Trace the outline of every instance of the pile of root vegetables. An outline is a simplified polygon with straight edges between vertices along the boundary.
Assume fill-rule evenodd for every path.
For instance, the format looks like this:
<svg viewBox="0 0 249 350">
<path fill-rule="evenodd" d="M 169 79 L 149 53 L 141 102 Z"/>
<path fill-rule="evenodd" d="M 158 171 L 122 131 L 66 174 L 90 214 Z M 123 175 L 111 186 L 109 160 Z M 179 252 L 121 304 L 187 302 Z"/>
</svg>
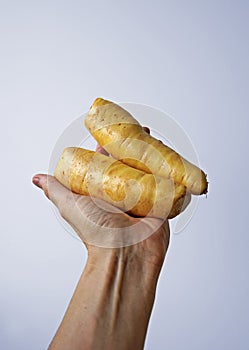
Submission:
<svg viewBox="0 0 249 350">
<path fill-rule="evenodd" d="M 134 216 L 143 217 L 147 216 L 159 218 L 173 218 L 185 209 L 189 203 L 192 195 L 206 194 L 208 185 L 205 173 L 199 168 L 182 157 L 169 147 L 149 134 L 131 114 L 119 105 L 101 98 L 97 98 L 92 105 L 85 119 L 85 125 L 100 146 L 106 151 L 109 156 L 82 148 L 70 147 L 64 150 L 58 162 L 55 172 L 57 180 L 72 191 L 79 194 L 95 197 L 103 200 Z"/>
</svg>

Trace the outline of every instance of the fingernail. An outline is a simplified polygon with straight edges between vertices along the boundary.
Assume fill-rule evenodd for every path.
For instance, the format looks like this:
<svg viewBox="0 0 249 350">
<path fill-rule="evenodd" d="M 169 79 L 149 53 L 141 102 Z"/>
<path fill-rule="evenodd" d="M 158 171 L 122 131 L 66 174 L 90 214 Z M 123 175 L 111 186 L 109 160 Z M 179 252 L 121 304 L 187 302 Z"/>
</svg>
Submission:
<svg viewBox="0 0 249 350">
<path fill-rule="evenodd" d="M 38 176 L 34 176 L 32 180 L 35 185 L 40 188 L 41 188 L 40 181 L 40 177 Z"/>
</svg>

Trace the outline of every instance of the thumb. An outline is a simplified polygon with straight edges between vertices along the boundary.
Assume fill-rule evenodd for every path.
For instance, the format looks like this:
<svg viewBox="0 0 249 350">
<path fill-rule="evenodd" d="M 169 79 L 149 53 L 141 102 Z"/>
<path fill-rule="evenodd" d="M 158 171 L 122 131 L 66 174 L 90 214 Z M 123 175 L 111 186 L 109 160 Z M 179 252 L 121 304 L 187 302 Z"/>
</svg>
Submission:
<svg viewBox="0 0 249 350">
<path fill-rule="evenodd" d="M 59 210 L 61 213 L 61 211 L 65 206 L 65 204 L 70 205 L 71 202 L 76 200 L 75 199 L 75 194 L 74 194 L 69 190 L 57 181 L 56 178 L 50 175 L 42 174 L 38 174 L 33 177 L 32 181 L 35 185 L 43 190 L 48 199 L 52 201 Z"/>
</svg>

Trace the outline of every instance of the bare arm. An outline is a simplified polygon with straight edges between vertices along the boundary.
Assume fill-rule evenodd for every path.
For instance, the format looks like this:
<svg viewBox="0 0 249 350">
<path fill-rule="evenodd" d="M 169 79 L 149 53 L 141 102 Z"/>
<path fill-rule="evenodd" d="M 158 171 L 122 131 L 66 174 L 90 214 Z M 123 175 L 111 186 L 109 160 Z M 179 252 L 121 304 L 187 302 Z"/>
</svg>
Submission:
<svg viewBox="0 0 249 350">
<path fill-rule="evenodd" d="M 64 218 L 76 231 L 88 249 L 88 261 L 62 322 L 48 350 L 77 350 L 81 349 L 88 350 L 138 350 L 143 349 L 147 328 L 153 305 L 157 281 L 169 243 L 169 229 L 168 222 L 157 219 L 145 218 L 139 227 L 140 232 L 151 230 L 152 234 L 146 239 L 136 244 L 119 248 L 105 248 L 91 245 L 87 243 L 86 238 L 95 234 L 87 222 L 86 217 L 96 221 L 99 226 L 104 225 L 123 227 L 136 223 L 140 219 L 133 218 L 123 213 L 112 214 L 105 211 L 96 205 L 90 198 L 74 194 L 63 186 L 53 177 L 39 174 L 32 180 L 38 187 L 42 188 L 47 197 L 56 205 Z M 86 228 L 90 229 L 89 233 Z"/>
<path fill-rule="evenodd" d="M 87 264 L 79 282 L 63 320 L 49 348 L 50 350 L 54 350 L 58 349 L 63 350 L 69 349 L 76 350 L 80 349 L 89 350 L 127 350 L 131 349 L 138 350 L 143 349 L 148 324 L 153 305 L 156 285 L 160 267 L 152 264 L 144 264 L 140 256 L 135 253 L 138 247 L 134 248 L 126 248 L 121 250 L 111 249 L 103 249 L 103 254 L 94 257 L 94 262 L 89 258 Z M 132 254 L 131 249 L 132 249 L 135 254 Z"/>
</svg>

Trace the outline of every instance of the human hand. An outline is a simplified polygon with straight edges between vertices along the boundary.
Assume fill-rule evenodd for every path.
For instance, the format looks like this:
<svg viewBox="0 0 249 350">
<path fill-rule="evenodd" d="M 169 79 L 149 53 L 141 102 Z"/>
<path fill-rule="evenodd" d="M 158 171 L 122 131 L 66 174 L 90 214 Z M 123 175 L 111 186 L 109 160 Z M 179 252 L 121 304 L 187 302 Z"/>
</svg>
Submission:
<svg viewBox="0 0 249 350">
<path fill-rule="evenodd" d="M 86 246 L 88 251 L 90 261 L 95 261 L 101 256 L 106 255 L 111 252 L 119 255 L 120 254 L 127 257 L 131 255 L 134 260 L 135 257 L 150 265 L 161 267 L 169 242 L 169 228 L 167 220 L 164 223 L 162 219 L 150 218 L 144 218 L 142 219 L 133 217 L 110 205 L 98 199 L 93 199 L 88 196 L 84 196 L 73 193 L 62 185 L 52 176 L 43 174 L 39 174 L 34 176 L 33 180 L 34 184 L 41 188 L 49 199 L 51 200 L 58 209 L 61 215 L 72 227 Z M 148 232 L 149 237 L 141 242 L 128 246 L 126 244 L 125 234 L 132 229 L 137 237 L 141 236 L 146 232 Z M 120 233 L 123 235 L 123 247 L 119 240 L 118 247 L 115 248 L 115 237 L 118 234 L 120 238 Z M 106 242 L 104 235 L 111 231 L 111 235 Z M 96 240 L 98 245 L 102 243 L 105 247 L 95 245 Z M 105 248 L 107 244 L 114 248 Z M 103 228 L 105 229 L 102 233 Z"/>
<path fill-rule="evenodd" d="M 123 212 L 119 209 L 98 199 L 80 195 L 73 193 L 62 185 L 52 176 L 41 174 L 37 174 L 33 179 L 34 184 L 43 189 L 44 193 L 55 205 L 58 209 L 62 217 L 70 224 L 87 247 L 89 256 L 89 261 L 96 263 L 99 256 L 110 254 L 119 256 L 121 253 L 124 259 L 131 257 L 143 261 L 144 269 L 147 265 L 155 268 L 159 272 L 162 265 L 169 242 L 169 228 L 168 221 L 154 218 L 135 218 Z M 107 154 L 103 148 L 98 145 L 95 152 Z M 113 247 L 108 249 L 107 247 Z"/>
</svg>

